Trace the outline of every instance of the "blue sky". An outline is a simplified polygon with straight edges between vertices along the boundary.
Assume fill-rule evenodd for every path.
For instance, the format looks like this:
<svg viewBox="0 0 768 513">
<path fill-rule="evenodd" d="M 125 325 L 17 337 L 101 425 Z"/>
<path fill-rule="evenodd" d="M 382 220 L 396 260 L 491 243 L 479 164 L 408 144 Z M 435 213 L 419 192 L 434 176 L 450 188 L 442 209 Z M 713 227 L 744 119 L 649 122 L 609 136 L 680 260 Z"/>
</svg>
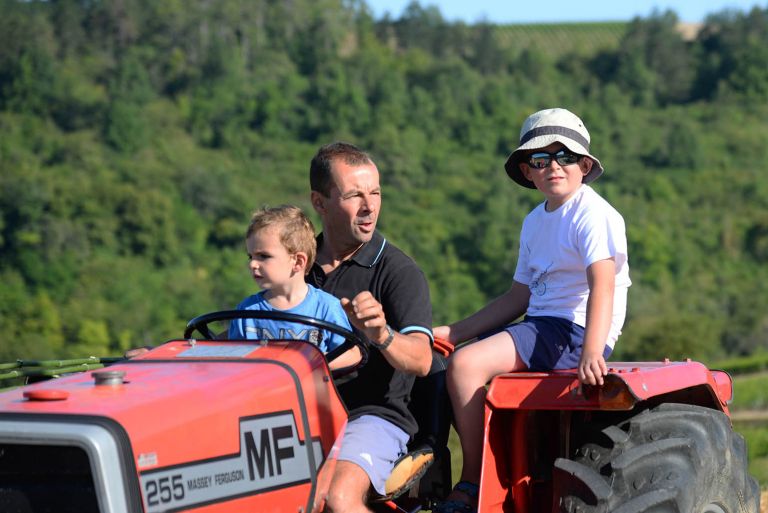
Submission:
<svg viewBox="0 0 768 513">
<path fill-rule="evenodd" d="M 576 21 L 630 21 L 634 16 L 647 17 L 656 8 L 662 11 L 673 10 L 683 22 L 702 22 L 706 15 L 728 9 L 746 12 L 755 6 L 765 9 L 768 5 L 768 1 L 746 0 L 628 0 L 552 0 L 539 3 L 534 0 L 418 0 L 422 7 L 433 5 L 438 7 L 444 19 L 451 21 L 462 21 L 469 23 L 484 20 L 495 23 L 567 22 Z M 366 0 L 376 18 L 380 18 L 388 11 L 393 18 L 398 18 L 411 0 Z"/>
</svg>

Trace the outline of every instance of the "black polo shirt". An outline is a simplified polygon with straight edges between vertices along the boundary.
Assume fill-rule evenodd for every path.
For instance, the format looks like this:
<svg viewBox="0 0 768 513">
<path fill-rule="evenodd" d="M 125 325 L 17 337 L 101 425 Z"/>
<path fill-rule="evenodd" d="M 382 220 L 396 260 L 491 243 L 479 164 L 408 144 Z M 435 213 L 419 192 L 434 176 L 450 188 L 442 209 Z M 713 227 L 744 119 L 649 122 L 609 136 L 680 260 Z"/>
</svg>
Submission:
<svg viewBox="0 0 768 513">
<path fill-rule="evenodd" d="M 421 332 L 432 338 L 432 313 L 428 285 L 424 274 L 411 258 L 387 241 L 377 230 L 371 239 L 351 258 L 344 261 L 327 276 L 316 262 L 306 278 L 308 283 L 339 298 L 354 298 L 360 291 L 369 290 L 382 305 L 388 324 L 402 334 Z M 338 389 L 352 419 L 368 414 L 376 415 L 392 422 L 412 436 L 417 432 L 417 425 L 407 406 L 415 376 L 393 368 L 378 350 L 371 348 L 368 363 L 358 371 L 358 376 L 339 386 Z M 322 246 L 323 238 L 321 233 L 317 239 L 318 248 Z"/>
</svg>

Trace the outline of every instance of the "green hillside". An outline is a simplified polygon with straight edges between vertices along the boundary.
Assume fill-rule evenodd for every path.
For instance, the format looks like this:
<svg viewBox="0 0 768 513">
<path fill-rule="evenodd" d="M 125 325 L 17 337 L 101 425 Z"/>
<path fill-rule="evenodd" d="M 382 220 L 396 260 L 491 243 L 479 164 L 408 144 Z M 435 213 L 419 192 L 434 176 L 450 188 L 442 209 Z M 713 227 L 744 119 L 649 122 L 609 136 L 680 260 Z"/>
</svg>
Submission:
<svg viewBox="0 0 768 513">
<path fill-rule="evenodd" d="M 430 281 L 436 324 L 456 320 L 508 288 L 515 266 L 520 222 L 541 197 L 510 182 L 501 166 L 517 140 L 521 120 L 540 107 L 564 106 L 581 115 L 593 134 L 592 148 L 607 170 L 594 187 L 624 215 L 628 229 L 631 277 L 628 319 L 614 357 L 646 359 L 691 357 L 701 360 L 749 355 L 766 346 L 768 329 L 768 147 L 765 143 L 768 115 L 768 16 L 763 8 L 746 13 L 713 13 L 694 40 L 682 39 L 674 12 L 624 24 L 513 26 L 447 23 L 436 9 L 412 4 L 400 19 L 373 20 L 364 2 L 296 0 L 290 3 L 267 0 L 174 1 L 118 0 L 60 2 L 0 0 L 0 271 L 0 360 L 118 354 L 125 349 L 179 336 L 187 319 L 204 311 L 231 307 L 255 289 L 246 272 L 242 236 L 250 211 L 264 204 L 291 202 L 308 209 L 308 162 L 318 145 L 342 138 L 371 151 L 382 172 L 384 206 L 379 228 L 418 261 Z"/>
</svg>

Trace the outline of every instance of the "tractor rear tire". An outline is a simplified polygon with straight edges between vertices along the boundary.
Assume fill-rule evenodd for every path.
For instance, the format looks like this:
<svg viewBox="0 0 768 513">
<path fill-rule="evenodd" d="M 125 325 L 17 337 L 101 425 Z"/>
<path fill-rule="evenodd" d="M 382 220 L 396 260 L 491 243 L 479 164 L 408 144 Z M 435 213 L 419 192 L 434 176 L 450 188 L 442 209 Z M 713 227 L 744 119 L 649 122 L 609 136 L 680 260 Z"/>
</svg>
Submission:
<svg viewBox="0 0 768 513">
<path fill-rule="evenodd" d="M 571 459 L 560 458 L 556 459 L 553 476 L 554 496 L 553 511 L 572 513 L 758 513 L 760 496 L 758 483 L 748 474 L 746 448 L 743 437 L 733 431 L 729 418 L 722 412 L 702 407 L 683 404 L 663 404 L 653 409 L 644 411 L 616 425 L 611 425 L 587 437 Z"/>
</svg>

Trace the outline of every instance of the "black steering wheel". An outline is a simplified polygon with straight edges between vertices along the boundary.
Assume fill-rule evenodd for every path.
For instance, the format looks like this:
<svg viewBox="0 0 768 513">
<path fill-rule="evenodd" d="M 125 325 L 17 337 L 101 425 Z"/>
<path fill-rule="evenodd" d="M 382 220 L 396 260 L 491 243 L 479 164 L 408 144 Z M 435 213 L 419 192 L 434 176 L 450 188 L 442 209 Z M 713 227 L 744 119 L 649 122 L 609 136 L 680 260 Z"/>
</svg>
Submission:
<svg viewBox="0 0 768 513">
<path fill-rule="evenodd" d="M 186 326 L 183 337 L 188 340 L 196 330 L 207 340 L 217 340 L 216 336 L 209 328 L 210 323 L 238 319 L 265 319 L 298 323 L 319 328 L 344 337 L 344 343 L 325 354 L 326 360 L 329 364 L 345 352 L 355 346 L 359 347 L 361 355 L 360 361 L 353 365 L 332 371 L 332 375 L 335 380 L 344 377 L 350 376 L 367 363 L 368 357 L 368 345 L 364 338 L 354 332 L 330 322 L 306 316 L 276 311 L 234 310 L 225 310 L 204 314 L 191 319 Z"/>
</svg>

